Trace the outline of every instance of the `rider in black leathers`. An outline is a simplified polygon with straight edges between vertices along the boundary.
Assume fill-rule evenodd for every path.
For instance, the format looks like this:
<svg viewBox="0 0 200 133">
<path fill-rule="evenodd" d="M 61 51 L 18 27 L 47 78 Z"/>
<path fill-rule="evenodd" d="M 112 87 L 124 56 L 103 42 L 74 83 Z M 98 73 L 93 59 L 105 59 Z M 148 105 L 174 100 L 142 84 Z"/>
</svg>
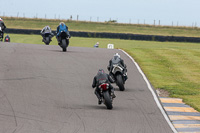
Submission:
<svg viewBox="0 0 200 133">
<path fill-rule="evenodd" d="M 119 54 L 117 52 L 116 55 L 115 53 L 113 57 L 109 62 L 109 63 L 108 67 L 107 67 L 110 72 L 109 75 L 113 76 L 113 74 L 111 72 L 113 68 L 114 63 L 115 64 L 119 64 L 123 69 L 123 73 L 124 75 L 127 71 L 126 65 L 124 63 L 123 59 L 121 59 Z M 125 80 L 129 79 L 128 78 L 127 75 L 124 76 Z"/>
<path fill-rule="evenodd" d="M 4 23 L 2 18 L 0 18 L 0 25 L 2 32 L 1 38 L 0 36 L 1 42 L 3 40 L 4 32 L 4 31 L 6 28 L 5 24 Z"/>
<path fill-rule="evenodd" d="M 95 88 L 96 86 L 95 92 L 94 92 L 96 95 L 98 99 L 98 103 L 100 104 L 102 103 L 102 99 L 100 95 L 100 90 L 98 86 L 102 84 L 103 83 L 108 83 L 109 85 L 109 90 L 112 97 L 114 98 L 116 97 L 114 93 L 114 87 L 109 83 L 113 83 L 113 81 L 108 74 L 105 73 L 103 69 L 99 69 L 97 75 L 94 77 L 92 87 Z"/>
</svg>

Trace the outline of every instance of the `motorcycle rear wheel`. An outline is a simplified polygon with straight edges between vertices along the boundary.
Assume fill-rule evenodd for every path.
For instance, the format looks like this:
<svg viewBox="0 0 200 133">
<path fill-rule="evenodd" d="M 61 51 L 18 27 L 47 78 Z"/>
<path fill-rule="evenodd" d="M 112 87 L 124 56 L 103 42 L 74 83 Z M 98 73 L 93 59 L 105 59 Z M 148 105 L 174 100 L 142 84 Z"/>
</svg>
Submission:
<svg viewBox="0 0 200 133">
<path fill-rule="evenodd" d="M 109 108 L 111 110 L 113 108 L 111 99 L 108 91 L 104 91 L 106 92 L 103 92 L 103 96 L 105 101 L 105 104 L 108 110 Z"/>
<path fill-rule="evenodd" d="M 116 83 L 118 86 L 120 91 L 124 91 L 125 89 L 123 80 L 122 75 L 118 74 L 116 77 L 116 81 L 117 79 Z"/>
</svg>

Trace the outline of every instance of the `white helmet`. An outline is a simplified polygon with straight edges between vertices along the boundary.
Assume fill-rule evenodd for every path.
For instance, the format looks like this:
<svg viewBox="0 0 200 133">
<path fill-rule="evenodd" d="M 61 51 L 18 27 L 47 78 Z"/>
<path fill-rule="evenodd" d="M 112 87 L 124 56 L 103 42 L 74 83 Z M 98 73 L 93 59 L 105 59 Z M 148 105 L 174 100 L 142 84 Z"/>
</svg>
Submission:
<svg viewBox="0 0 200 133">
<path fill-rule="evenodd" d="M 47 25 L 46 28 L 47 29 L 49 30 L 50 27 Z"/>
<path fill-rule="evenodd" d="M 64 26 L 66 24 L 64 22 L 60 22 L 60 25 Z"/>
<path fill-rule="evenodd" d="M 114 57 L 119 57 L 120 59 L 120 56 L 117 52 L 116 54 L 115 52 Z"/>
<path fill-rule="evenodd" d="M 0 17 L 0 21 L 3 21 L 2 17 L 1 19 Z"/>
</svg>

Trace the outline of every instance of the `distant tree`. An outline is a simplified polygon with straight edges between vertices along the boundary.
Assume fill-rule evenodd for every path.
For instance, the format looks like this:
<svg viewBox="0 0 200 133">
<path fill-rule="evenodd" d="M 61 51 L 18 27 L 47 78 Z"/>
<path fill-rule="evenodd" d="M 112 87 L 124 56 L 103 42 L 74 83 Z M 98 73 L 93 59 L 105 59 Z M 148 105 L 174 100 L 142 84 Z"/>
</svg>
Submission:
<svg viewBox="0 0 200 133">
<path fill-rule="evenodd" d="M 110 21 L 106 21 L 104 22 L 116 23 L 117 23 L 117 20 L 108 20 Z"/>
</svg>

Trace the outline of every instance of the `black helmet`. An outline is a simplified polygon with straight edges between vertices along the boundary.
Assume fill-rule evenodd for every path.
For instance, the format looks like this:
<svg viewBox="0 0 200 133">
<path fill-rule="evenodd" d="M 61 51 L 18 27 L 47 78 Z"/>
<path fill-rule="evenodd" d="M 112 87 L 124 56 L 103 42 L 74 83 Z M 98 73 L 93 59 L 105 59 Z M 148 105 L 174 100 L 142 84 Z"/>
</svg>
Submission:
<svg viewBox="0 0 200 133">
<path fill-rule="evenodd" d="M 103 69 L 99 69 L 97 74 L 100 75 L 105 73 Z"/>
</svg>

